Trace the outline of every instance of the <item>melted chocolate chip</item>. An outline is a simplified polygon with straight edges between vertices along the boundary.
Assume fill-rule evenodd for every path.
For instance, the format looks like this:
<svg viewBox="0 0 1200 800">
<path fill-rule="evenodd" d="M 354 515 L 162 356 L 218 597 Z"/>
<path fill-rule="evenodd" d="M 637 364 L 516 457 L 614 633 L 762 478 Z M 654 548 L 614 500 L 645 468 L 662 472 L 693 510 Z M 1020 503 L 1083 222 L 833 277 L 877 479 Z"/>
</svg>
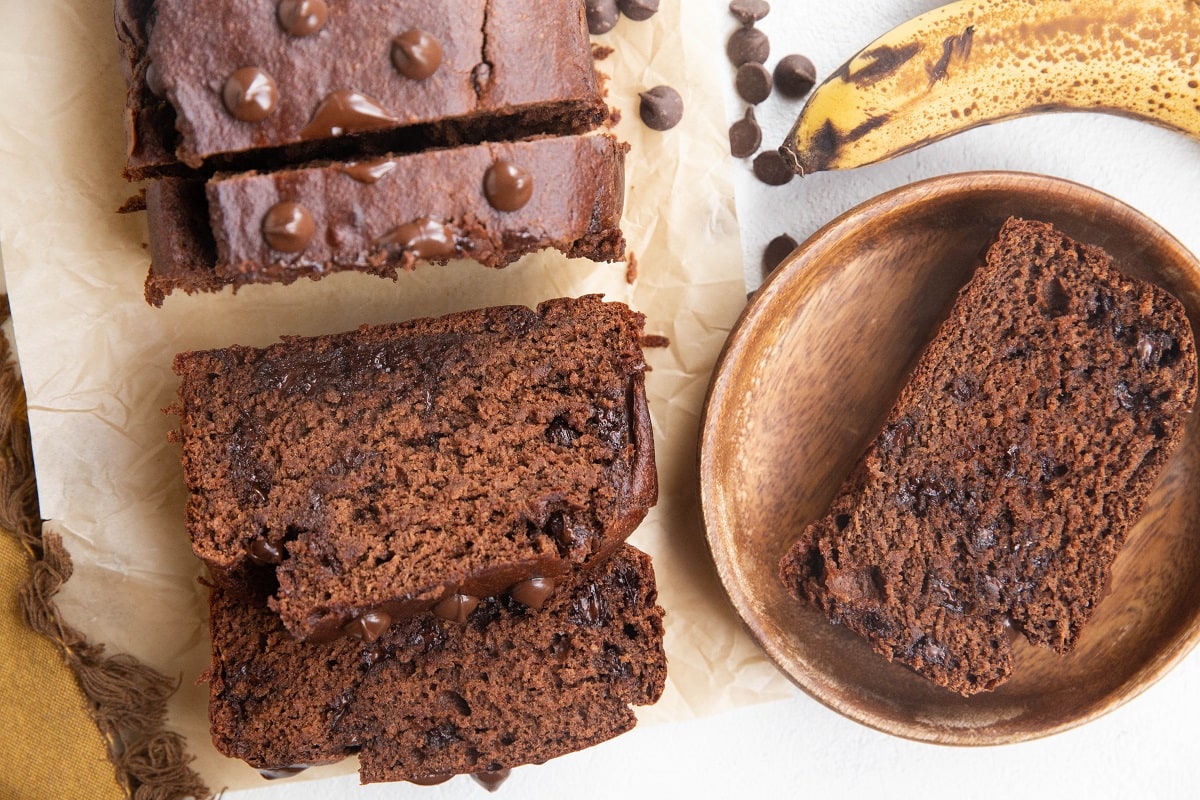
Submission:
<svg viewBox="0 0 1200 800">
<path fill-rule="evenodd" d="M 237 119 L 249 122 L 258 122 L 268 117 L 278 105 L 278 91 L 274 80 L 267 72 L 257 67 L 245 67 L 235 71 L 225 82 L 222 93 L 223 102 L 228 111 Z"/>
<path fill-rule="evenodd" d="M 315 222 L 311 214 L 303 205 L 290 201 L 285 201 L 272 206 L 264 216 L 262 227 L 264 237 L 268 245 L 274 250 L 286 253 L 297 253 L 305 249 L 314 236 L 316 228 Z"/>
<path fill-rule="evenodd" d="M 750 107 L 746 111 L 743 119 L 735 122 L 729 129 L 730 152 L 734 157 L 743 158 L 753 155 L 761 145 L 762 139 L 761 129 L 756 120 L 754 109 Z"/>
<path fill-rule="evenodd" d="M 362 93 L 340 89 L 331 93 L 320 103 L 307 126 L 300 133 L 300 137 L 305 140 L 335 136 L 391 126 L 399 121 L 374 100 Z"/>
<path fill-rule="evenodd" d="M 511 769 L 505 768 L 501 768 L 503 769 L 478 772 L 472 774 L 473 779 L 490 792 L 496 791 L 499 787 L 511 775 Z"/>
<path fill-rule="evenodd" d="M 587 23 L 590 34 L 595 35 L 606 33 L 614 28 L 620 17 L 616 0 L 586 0 L 585 7 Z"/>
<path fill-rule="evenodd" d="M 782 155 L 776 150 L 768 150 L 759 154 L 753 161 L 753 172 L 758 179 L 765 184 L 772 186 L 784 185 L 791 181 L 795 174 Z"/>
<path fill-rule="evenodd" d="M 813 88 L 816 78 L 815 67 L 809 58 L 799 54 L 791 54 L 780 60 L 774 71 L 774 82 L 780 93 L 789 98 L 798 99 L 804 97 Z"/>
<path fill-rule="evenodd" d="M 648 19 L 658 11 L 659 7 L 659 0 L 617 0 L 617 5 L 622 14 L 634 21 L 643 21 Z"/>
<path fill-rule="evenodd" d="M 145 84 L 150 93 L 156 97 L 161 98 L 165 97 L 166 92 L 166 88 L 163 82 L 161 74 L 157 67 L 153 62 L 148 62 L 144 75 Z"/>
<path fill-rule="evenodd" d="M 771 74 L 762 64 L 754 62 L 748 62 L 738 67 L 735 78 L 735 87 L 739 96 L 748 103 L 757 104 L 767 99 L 771 93 L 773 82 Z"/>
<path fill-rule="evenodd" d="M 768 59 L 770 49 L 768 36 L 758 29 L 751 27 L 744 27 L 736 30 L 729 38 L 726 49 L 727 55 L 735 67 L 750 62 L 763 63 Z"/>
<path fill-rule="evenodd" d="M 729 11 L 744 25 L 752 25 L 759 20 L 765 17 L 770 12 L 770 5 L 764 0 L 733 0 L 729 4 Z"/>
<path fill-rule="evenodd" d="M 441 65 L 443 57 L 443 50 L 439 41 L 427 32 L 413 28 L 394 38 L 392 43 L 391 58 L 396 69 L 406 77 L 415 80 L 423 80 L 434 74 Z"/>
<path fill-rule="evenodd" d="M 431 786 L 443 784 L 455 776 L 451 774 L 434 774 L 425 776 L 411 778 L 409 782 L 416 785 L 425 786 Z"/>
<path fill-rule="evenodd" d="M 532 577 L 513 586 L 509 591 L 510 596 L 518 602 L 535 610 L 540 610 L 553 593 L 555 588 L 553 579 L 541 577 Z"/>
<path fill-rule="evenodd" d="M 288 766 L 277 768 L 263 768 L 258 770 L 261 777 L 267 780 L 276 780 L 294 776 L 305 771 L 307 766 Z"/>
<path fill-rule="evenodd" d="M 379 160 L 364 162 L 348 162 L 338 167 L 341 172 L 361 183 L 368 184 L 373 184 L 394 170 L 397 165 L 395 160 L 385 158 Z"/>
<path fill-rule="evenodd" d="M 674 127 L 681 121 L 683 113 L 683 104 L 681 96 L 674 88 L 664 85 L 660 85 L 639 94 L 640 99 L 639 114 L 644 124 L 653 130 L 662 131 L 668 130 Z"/>
<path fill-rule="evenodd" d="M 288 34 L 298 37 L 308 36 L 320 31 L 326 23 L 328 15 L 328 8 L 325 0 L 281 0 L 278 5 L 277 12 L 277 17 L 281 26 Z"/>
<path fill-rule="evenodd" d="M 485 197 L 492 207 L 501 211 L 515 211 L 525 206 L 531 198 L 533 191 L 533 178 L 530 172 L 515 164 L 504 160 L 497 160 L 485 173 L 483 184 Z"/>
<path fill-rule="evenodd" d="M 388 613 L 378 608 L 364 613 L 347 623 L 343 628 L 346 635 L 370 643 L 376 640 L 390 627 L 392 620 Z"/>
<path fill-rule="evenodd" d="M 282 562 L 282 552 L 278 545 L 273 544 L 261 537 L 257 537 L 247 544 L 247 555 L 252 562 L 261 566 L 276 565 Z"/>
<path fill-rule="evenodd" d="M 468 617 L 478 606 L 480 602 L 479 598 L 469 595 L 455 593 L 440 602 L 433 608 L 433 613 L 439 618 L 458 623 L 464 623 Z"/>
<path fill-rule="evenodd" d="M 457 247 L 452 230 L 443 223 L 428 217 L 423 217 L 399 226 L 383 236 L 378 243 L 386 245 L 397 245 L 421 259 L 451 258 L 457 254 Z"/>
</svg>

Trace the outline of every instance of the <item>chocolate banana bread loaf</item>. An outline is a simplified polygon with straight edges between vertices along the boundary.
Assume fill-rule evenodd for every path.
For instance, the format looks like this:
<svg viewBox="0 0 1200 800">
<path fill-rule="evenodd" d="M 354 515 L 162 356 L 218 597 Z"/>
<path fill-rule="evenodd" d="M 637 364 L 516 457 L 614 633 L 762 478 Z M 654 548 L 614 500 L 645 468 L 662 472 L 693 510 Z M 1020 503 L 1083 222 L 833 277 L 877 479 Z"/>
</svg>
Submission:
<svg viewBox="0 0 1200 800">
<path fill-rule="evenodd" d="M 142 179 L 194 169 L 259 169 L 318 158 L 341 159 L 545 133 L 577 133 L 597 127 L 607 114 L 592 59 L 581 0 L 473 0 L 457 3 L 451 14 L 443 3 L 424 0 L 284 1 L 212 0 L 116 0 L 115 17 L 126 81 L 127 178 Z"/>
<path fill-rule="evenodd" d="M 1183 436 L 1196 395 L 1196 357 L 1192 330 L 1182 305 L 1162 288 L 1121 274 L 1102 250 L 1075 242 L 1045 223 L 1009 219 L 915 368 L 883 427 L 843 486 L 826 515 L 807 527 L 781 562 L 780 575 L 789 590 L 870 641 L 876 651 L 963 695 L 994 688 L 1012 673 L 1010 626 L 1034 643 L 1070 652 L 1102 597 L 1111 568 L 1167 459 Z"/>
<path fill-rule="evenodd" d="M 536 310 L 515 306 L 484 309 L 312 338 L 292 337 L 264 349 L 238 346 L 177 355 L 181 456 L 188 488 L 187 527 L 196 554 L 207 563 L 216 583 L 237 592 L 253 569 L 272 571 L 279 584 L 270 604 L 296 637 L 324 639 L 346 633 L 370 640 L 393 622 L 433 607 L 452 617 L 479 598 L 507 592 L 535 608 L 572 567 L 598 563 L 624 541 L 658 498 L 640 339 L 645 319 L 625 306 L 588 297 L 547 301 Z"/>
<path fill-rule="evenodd" d="M 622 260 L 626 246 L 620 229 L 624 187 L 624 156 L 627 146 L 606 135 L 550 137 L 518 142 L 485 144 L 399 156 L 281 170 L 219 175 L 205 182 L 170 177 L 153 182 L 146 191 L 152 265 L 146 284 L 146 300 L 157 306 L 176 288 L 190 293 L 267 282 L 289 283 L 301 277 L 318 278 L 335 271 L 356 270 L 394 278 L 418 259 L 443 263 L 452 258 L 469 258 L 491 267 L 502 267 L 528 253 L 547 248 L 598 261 Z"/>
<path fill-rule="evenodd" d="M 484 601 L 460 623 L 427 614 L 396 625 L 371 643 L 346 638 L 324 643 L 296 642 L 260 598 L 252 603 L 214 587 L 211 596 L 212 663 L 209 672 L 211 733 L 218 751 L 276 775 L 357 752 L 363 782 L 406 780 L 429 782 L 463 772 L 491 774 L 522 764 L 537 763 L 602 742 L 635 726 L 631 705 L 654 704 L 663 690 L 666 672 L 661 608 L 657 607 L 654 574 L 648 557 L 627 544 L 592 572 L 572 572 L 562 589 L 536 614 L 510 599 L 494 597 Z"/>
</svg>

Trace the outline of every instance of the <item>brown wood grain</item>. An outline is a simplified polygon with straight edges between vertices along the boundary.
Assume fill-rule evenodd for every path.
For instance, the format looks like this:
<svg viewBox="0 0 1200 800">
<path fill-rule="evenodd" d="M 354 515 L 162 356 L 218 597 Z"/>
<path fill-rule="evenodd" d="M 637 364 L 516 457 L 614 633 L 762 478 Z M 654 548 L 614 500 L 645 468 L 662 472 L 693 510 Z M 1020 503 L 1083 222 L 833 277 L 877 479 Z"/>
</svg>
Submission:
<svg viewBox="0 0 1200 800">
<path fill-rule="evenodd" d="M 779 559 L 803 525 L 820 516 L 887 413 L 916 358 L 1005 219 L 1011 215 L 1051 222 L 1073 238 L 1105 247 L 1124 271 L 1164 286 L 1183 301 L 1195 331 L 1200 317 L 1200 263 L 1166 231 L 1124 204 L 1095 190 L 1050 177 L 1013 173 L 970 173 L 935 178 L 884 194 L 832 222 L 797 249 L 757 292 L 728 339 L 710 386 L 700 444 L 701 503 L 710 547 L 722 581 L 751 634 L 783 671 L 817 700 L 865 724 L 897 736 L 948 744 L 981 745 L 1021 741 L 1061 731 L 1092 719 L 1138 694 L 1190 651 L 1200 634 L 1200 425 L 1190 422 L 1183 443 L 1169 464 L 1114 569 L 1110 589 L 1072 654 L 1065 656 L 1018 641 L 1013 677 L 994 692 L 964 699 L 873 653 L 866 642 L 788 595 L 775 573 Z"/>
</svg>

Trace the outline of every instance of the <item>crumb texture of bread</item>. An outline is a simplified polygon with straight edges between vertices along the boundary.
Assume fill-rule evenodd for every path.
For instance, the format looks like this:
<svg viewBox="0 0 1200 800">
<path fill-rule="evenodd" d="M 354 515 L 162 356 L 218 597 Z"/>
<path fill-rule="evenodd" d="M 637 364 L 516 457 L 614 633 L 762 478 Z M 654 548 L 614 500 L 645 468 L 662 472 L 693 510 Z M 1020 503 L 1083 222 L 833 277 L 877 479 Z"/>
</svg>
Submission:
<svg viewBox="0 0 1200 800">
<path fill-rule="evenodd" d="M 292 337 L 264 349 L 237 346 L 178 355 L 181 458 L 188 487 L 187 526 L 196 554 L 208 564 L 214 580 L 233 590 L 265 572 L 279 584 L 270 604 L 299 638 L 328 638 L 365 612 L 384 613 L 392 621 L 412 616 L 457 593 L 486 598 L 534 576 L 553 580 L 577 565 L 597 564 L 627 538 L 658 497 L 640 340 L 645 318 L 626 306 L 587 296 L 546 301 L 536 311 L 520 306 L 496 307 L 312 338 Z"/>
<path fill-rule="evenodd" d="M 867 639 L 878 653 L 911 667 L 934 682 L 965 695 L 995 688 L 1011 675 L 1013 634 L 1066 654 L 1103 597 L 1112 566 L 1169 456 L 1182 438 L 1196 396 L 1196 357 L 1192 330 L 1181 303 L 1162 288 L 1121 274 L 1102 250 L 1073 241 L 1045 223 L 1010 218 L 922 356 L 879 433 L 836 496 L 827 514 L 803 530 L 780 564 L 780 576 L 790 592 Z"/>
<path fill-rule="evenodd" d="M 635 726 L 634 705 L 654 704 L 662 693 L 666 674 L 661 610 L 649 556 L 626 544 L 593 572 L 576 571 L 539 614 L 505 597 L 486 600 L 461 624 L 425 614 L 394 626 L 371 644 L 345 637 L 328 643 L 299 643 L 283 628 L 262 597 L 250 600 L 213 588 L 210 599 L 213 652 L 209 673 L 211 732 L 218 751 L 262 769 L 283 770 L 334 761 L 357 751 L 362 781 L 424 780 L 464 773 L 486 773 L 545 760 L 602 742 Z"/>
</svg>

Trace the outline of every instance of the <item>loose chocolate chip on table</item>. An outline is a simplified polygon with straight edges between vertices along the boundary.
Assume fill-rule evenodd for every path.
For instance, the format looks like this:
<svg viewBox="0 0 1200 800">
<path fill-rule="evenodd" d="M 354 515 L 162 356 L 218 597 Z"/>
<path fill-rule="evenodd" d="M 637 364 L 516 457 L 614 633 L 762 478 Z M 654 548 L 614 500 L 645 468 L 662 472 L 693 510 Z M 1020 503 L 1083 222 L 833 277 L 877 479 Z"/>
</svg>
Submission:
<svg viewBox="0 0 1200 800">
<path fill-rule="evenodd" d="M 251 66 L 236 70 L 225 82 L 222 95 L 223 101 L 228 111 L 236 118 L 243 121 L 254 122 L 263 120 L 273 112 L 278 102 L 278 91 L 274 80 L 265 70 Z"/>
<path fill-rule="evenodd" d="M 659 0 L 617 0 L 617 4 L 620 10 L 625 16 L 634 21 L 643 21 L 649 19 L 653 14 L 657 12 L 659 7 Z"/>
<path fill-rule="evenodd" d="M 393 39 L 391 58 L 396 69 L 405 76 L 414 80 L 423 80 L 434 74 L 442 63 L 443 51 L 440 42 L 427 32 L 414 28 L 406 31 Z"/>
<path fill-rule="evenodd" d="M 730 12 L 744 25 L 748 26 L 765 17 L 770 11 L 770 5 L 763 0 L 734 0 L 728 4 Z"/>
<path fill-rule="evenodd" d="M 773 83 L 771 73 L 762 64 L 754 62 L 748 62 L 738 67 L 735 78 L 735 87 L 740 97 L 748 103 L 757 104 L 767 99 L 771 92 Z"/>
<path fill-rule="evenodd" d="M 767 60 L 770 50 L 769 39 L 763 32 L 756 28 L 750 27 L 737 28 L 727 42 L 726 54 L 735 67 L 750 62 L 763 63 Z"/>
<path fill-rule="evenodd" d="M 770 241 L 765 248 L 762 258 L 762 268 L 764 277 L 772 272 L 798 245 L 795 239 L 787 234 L 781 234 Z"/>
<path fill-rule="evenodd" d="M 816 78 L 815 68 L 811 60 L 801 54 L 791 54 L 780 60 L 774 71 L 774 82 L 780 93 L 791 98 L 802 98 L 813 88 Z"/>
<path fill-rule="evenodd" d="M 277 18 L 282 28 L 291 35 L 299 37 L 309 36 L 320 31 L 325 25 L 328 15 L 328 8 L 325 0 L 281 0 L 277 9 Z"/>
<path fill-rule="evenodd" d="M 497 160 L 486 172 L 484 178 L 484 192 L 489 205 L 501 211 L 516 211 L 527 204 L 533 193 L 533 177 L 526 169 L 505 160 Z"/>
<path fill-rule="evenodd" d="M 759 154 L 753 161 L 753 172 L 758 179 L 767 185 L 776 186 L 784 185 L 791 181 L 795 174 L 782 155 L 776 150 L 768 150 Z"/>
<path fill-rule="evenodd" d="M 315 222 L 311 214 L 304 206 L 292 201 L 283 201 L 271 207 L 264 217 L 262 225 L 263 236 L 270 247 L 277 251 L 287 253 L 297 253 L 305 249 L 314 236 L 316 228 Z"/>
<path fill-rule="evenodd" d="M 733 123 L 729 130 L 730 150 L 732 156 L 739 158 L 749 157 L 755 153 L 761 144 L 762 138 L 761 129 L 757 123 L 753 107 L 746 109 L 744 118 Z"/>
<path fill-rule="evenodd" d="M 662 131 L 668 130 L 674 127 L 681 121 L 683 113 L 683 104 L 681 96 L 674 88 L 664 85 L 660 85 L 639 94 L 641 101 L 639 109 L 640 116 L 645 125 L 653 130 Z"/>
<path fill-rule="evenodd" d="M 585 7 L 587 23 L 590 35 L 598 35 L 609 32 L 616 24 L 620 16 L 616 0 L 586 0 Z"/>
</svg>

